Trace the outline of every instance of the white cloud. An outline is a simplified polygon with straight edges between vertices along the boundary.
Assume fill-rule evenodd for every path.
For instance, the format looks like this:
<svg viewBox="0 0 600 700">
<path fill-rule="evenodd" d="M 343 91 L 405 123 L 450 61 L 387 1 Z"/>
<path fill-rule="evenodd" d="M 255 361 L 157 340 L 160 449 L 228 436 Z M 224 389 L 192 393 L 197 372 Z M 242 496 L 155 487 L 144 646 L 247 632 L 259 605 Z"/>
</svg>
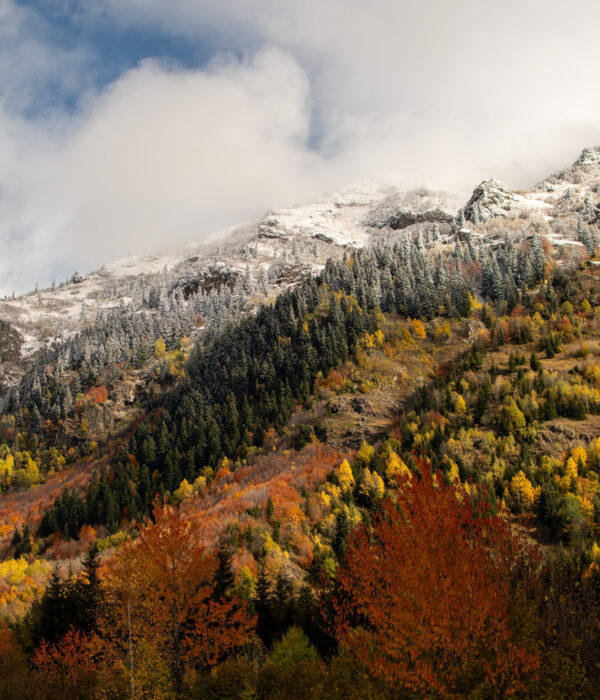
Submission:
<svg viewBox="0 0 600 700">
<path fill-rule="evenodd" d="M 78 95 L 90 81 L 95 69 L 93 52 L 81 47 L 66 48 L 50 38 L 50 28 L 37 13 L 10 0 L 0 0 L 0 92 L 2 107 L 12 113 L 42 112 L 46 119 L 52 118 L 49 113 L 50 103 L 56 103 L 57 99 L 68 99 Z"/>
<path fill-rule="evenodd" d="M 396 177 L 415 183 L 467 188 L 494 174 L 513 186 L 526 186 L 574 159 L 583 146 L 600 142 L 600 93 L 595 86 L 600 47 L 596 37 L 600 7 L 595 1 L 511 0 L 494 4 L 473 0 L 402 0 L 306 0 L 302 2 L 211 0 L 145 0 L 95 0 L 77 4 L 79 21 L 93 33 L 94 23 L 109 15 L 120 30 L 151 31 L 233 52 L 238 58 L 222 53 L 203 69 L 186 70 L 150 60 L 127 72 L 97 94 L 88 88 L 94 74 L 93 55 L 80 49 L 68 51 L 46 41 L 35 15 L 6 0 L 0 0 L 0 161 L 0 224 L 2 288 L 22 290 L 48 281 L 52 270 L 90 269 L 123 254 L 152 249 L 166 241 L 200 237 L 219 228 L 261 214 L 267 207 L 288 205 L 321 191 L 361 179 Z M 27 107 L 54 84 L 68 95 L 80 95 L 76 113 L 27 120 Z"/>
<path fill-rule="evenodd" d="M 373 160 L 387 172 L 394 170 L 405 176 L 416 170 L 430 177 L 447 177 L 465 182 L 472 176 L 492 169 L 509 175 L 522 186 L 569 159 L 588 142 L 600 140 L 600 94 L 594 87 L 600 56 L 597 28 L 600 22 L 600 5 L 594 0 L 576 0 L 567 4 L 554 0 L 507 0 L 501 3 L 483 3 L 479 0 L 372 0 L 310 0 L 288 3 L 277 0 L 256 0 L 251 4 L 232 0 L 170 0 L 168 11 L 160 0 L 108 0 L 118 21 L 128 26 L 159 27 L 176 36 L 211 38 L 216 36 L 237 47 L 268 41 L 291 52 L 310 76 L 319 141 L 327 154 L 357 162 L 361 152 L 365 171 L 371 170 L 369 138 L 382 153 Z M 389 136 L 387 149 L 382 142 L 382 131 Z M 436 163 L 437 154 L 451 162 Z"/>
<path fill-rule="evenodd" d="M 0 175 L 0 236 L 11 251 L 3 256 L 2 287 L 24 289 L 22 278 L 29 284 L 49 269 L 68 269 L 68 262 L 88 270 L 127 253 L 151 250 L 168 242 L 197 238 L 244 218 L 258 216 L 274 202 L 316 193 L 321 185 L 318 160 L 304 148 L 309 128 L 309 88 L 306 76 L 291 57 L 278 49 L 268 48 L 243 61 L 221 57 L 205 70 L 187 71 L 148 61 L 127 73 L 99 95 L 89 96 L 79 113 L 71 119 L 61 138 L 53 137 L 26 122 L 5 116 L 0 122 L 0 155 L 5 166 Z"/>
</svg>

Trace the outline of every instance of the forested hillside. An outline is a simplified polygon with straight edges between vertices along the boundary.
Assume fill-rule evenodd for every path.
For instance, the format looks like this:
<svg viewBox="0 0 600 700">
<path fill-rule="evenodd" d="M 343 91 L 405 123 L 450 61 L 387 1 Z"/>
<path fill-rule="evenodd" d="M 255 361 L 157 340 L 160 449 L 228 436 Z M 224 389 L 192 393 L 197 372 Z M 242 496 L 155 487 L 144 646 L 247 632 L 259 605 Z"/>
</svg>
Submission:
<svg viewBox="0 0 600 700">
<path fill-rule="evenodd" d="M 98 314 L 94 322 L 42 351 L 11 392 L 0 422 L 0 529 L 4 558 L 0 565 L 0 692 L 8 698 L 245 698 L 594 697 L 600 680 L 600 304 L 597 209 L 589 195 L 566 188 L 555 200 L 553 219 L 496 211 L 510 195 L 491 181 L 453 218 L 430 214 L 410 222 L 387 201 L 372 213 L 373 244 L 330 258 L 317 275 L 300 276 L 285 291 L 259 290 L 252 278 L 185 294 L 163 286 L 134 290 L 149 311 L 124 307 Z M 556 236 L 568 229 L 572 237 L 560 244 Z"/>
</svg>

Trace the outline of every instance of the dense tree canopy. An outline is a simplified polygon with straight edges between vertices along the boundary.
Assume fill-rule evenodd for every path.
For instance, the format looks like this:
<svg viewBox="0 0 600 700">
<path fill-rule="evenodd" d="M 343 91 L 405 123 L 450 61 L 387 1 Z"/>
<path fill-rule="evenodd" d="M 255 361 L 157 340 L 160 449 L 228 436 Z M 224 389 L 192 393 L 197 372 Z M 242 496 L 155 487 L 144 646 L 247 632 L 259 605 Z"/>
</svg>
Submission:
<svg viewBox="0 0 600 700">
<path fill-rule="evenodd" d="M 485 513 L 485 502 L 474 502 L 462 488 L 440 485 L 441 475 L 432 477 L 425 464 L 418 476 L 401 478 L 395 499 L 388 498 L 374 519 L 372 531 L 362 526 L 353 533 L 337 581 L 335 624 L 339 641 L 376 675 L 392 680 L 399 689 L 409 689 L 421 695 L 433 692 L 443 697 L 465 695 L 478 688 L 499 696 L 512 695 L 539 666 L 539 659 L 515 642 L 511 631 L 509 609 L 511 590 L 511 573 L 520 549 L 503 520 Z"/>
</svg>

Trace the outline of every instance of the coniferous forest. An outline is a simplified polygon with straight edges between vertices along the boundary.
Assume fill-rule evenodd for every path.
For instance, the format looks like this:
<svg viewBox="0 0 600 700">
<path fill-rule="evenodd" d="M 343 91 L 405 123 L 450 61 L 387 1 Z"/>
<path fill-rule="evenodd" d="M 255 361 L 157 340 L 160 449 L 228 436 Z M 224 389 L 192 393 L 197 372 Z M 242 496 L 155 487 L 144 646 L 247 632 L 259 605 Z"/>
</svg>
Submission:
<svg viewBox="0 0 600 700">
<path fill-rule="evenodd" d="M 437 224 L 413 240 L 367 248 L 327 263 L 322 271 L 256 308 L 207 323 L 193 343 L 187 339 L 182 302 L 171 304 L 162 292 L 160 323 L 144 323 L 144 312 L 101 317 L 83 333 L 47 350 L 11 395 L 2 418 L 0 476 L 5 497 L 31 496 L 36 515 L 6 532 L 9 557 L 2 564 L 1 691 L 9 698 L 272 698 L 565 697 L 593 697 L 600 678 L 600 551 L 596 543 L 600 518 L 600 445 L 595 427 L 600 408 L 596 355 L 600 353 L 600 290 L 596 265 L 558 266 L 537 234 L 516 245 L 508 235 L 492 250 L 469 237 L 440 252 Z M 144 367 L 151 389 L 138 399 L 130 420 L 92 440 L 88 416 L 109 405 L 124 378 Z M 34 500 L 43 487 L 72 472 L 77 476 L 50 498 Z M 141 357 L 133 346 L 148 346 Z"/>
</svg>

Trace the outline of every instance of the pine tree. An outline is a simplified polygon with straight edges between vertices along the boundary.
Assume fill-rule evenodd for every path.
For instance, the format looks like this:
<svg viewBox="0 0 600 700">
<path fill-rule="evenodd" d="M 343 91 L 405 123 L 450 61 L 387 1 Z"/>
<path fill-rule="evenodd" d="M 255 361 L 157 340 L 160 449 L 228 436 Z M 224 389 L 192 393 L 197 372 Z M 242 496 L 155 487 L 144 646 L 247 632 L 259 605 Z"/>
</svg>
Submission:
<svg viewBox="0 0 600 700">
<path fill-rule="evenodd" d="M 98 572 L 100 565 L 98 551 L 95 545 L 88 552 L 82 564 L 82 573 L 74 588 L 75 597 L 77 598 L 77 604 L 79 608 L 76 627 L 88 634 L 95 630 L 98 614 L 103 598 L 100 580 Z"/>
<path fill-rule="evenodd" d="M 342 557 L 346 550 L 348 539 L 348 534 L 350 528 L 346 508 L 342 507 L 336 514 L 336 525 L 335 534 L 332 543 L 332 548 L 338 557 Z"/>
<path fill-rule="evenodd" d="M 578 221 L 577 234 L 578 240 L 585 246 L 588 253 L 592 257 L 595 252 L 595 243 L 594 238 L 590 232 L 588 227 L 584 223 L 581 217 Z"/>
<path fill-rule="evenodd" d="M 232 566 L 232 557 L 229 544 L 224 540 L 222 540 L 217 551 L 217 568 L 215 576 L 214 596 L 217 598 L 224 598 L 229 594 L 234 584 L 234 576 Z"/>
<path fill-rule="evenodd" d="M 477 255 L 473 243 L 473 238 L 470 232 L 467 236 L 467 248 L 469 256 L 472 261 L 474 261 L 477 259 Z"/>
<path fill-rule="evenodd" d="M 41 434 L 42 430 L 42 418 L 39 410 L 37 405 L 35 405 L 31 413 L 30 424 L 30 429 L 31 433 L 36 434 Z"/>
<path fill-rule="evenodd" d="M 292 582 L 282 569 L 278 576 L 275 588 L 271 602 L 272 614 L 273 630 L 275 638 L 280 638 L 292 623 L 293 607 L 294 600 Z"/>
<path fill-rule="evenodd" d="M 15 549 L 14 556 L 16 559 L 24 554 L 30 553 L 32 549 L 32 542 L 30 529 L 28 524 L 26 522 L 23 526 L 21 535 L 20 535 L 18 543 Z M 15 534 L 19 531 L 16 529 Z"/>
<path fill-rule="evenodd" d="M 266 516 L 267 522 L 271 522 L 272 519 L 274 514 L 274 505 L 271 497 L 269 495 L 269 497 L 267 501 L 265 514 Z"/>
<path fill-rule="evenodd" d="M 545 258 L 541 238 L 536 234 L 533 238 L 531 245 L 531 264 L 535 281 L 539 282 L 543 280 L 545 267 Z"/>
<path fill-rule="evenodd" d="M 263 566 L 259 571 L 255 592 L 254 603 L 254 608 L 257 614 L 257 632 L 266 647 L 270 647 L 274 634 L 272 615 L 272 598 L 268 579 Z"/>
</svg>

